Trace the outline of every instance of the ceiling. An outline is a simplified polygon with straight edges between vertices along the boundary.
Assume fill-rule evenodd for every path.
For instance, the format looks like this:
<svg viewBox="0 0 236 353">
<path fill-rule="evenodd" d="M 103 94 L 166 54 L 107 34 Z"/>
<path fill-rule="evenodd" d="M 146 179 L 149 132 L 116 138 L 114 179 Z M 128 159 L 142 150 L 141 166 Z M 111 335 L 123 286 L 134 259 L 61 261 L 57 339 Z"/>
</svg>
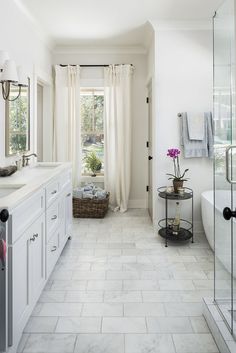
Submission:
<svg viewBox="0 0 236 353">
<path fill-rule="evenodd" d="M 50 38 L 57 45 L 64 45 L 71 46 L 86 45 L 97 46 L 102 45 L 111 46 L 130 46 L 145 45 L 149 31 L 147 23 L 148 20 L 172 20 L 176 21 L 185 20 L 208 20 L 213 16 L 214 12 L 223 0 L 117 0 L 45 0 L 14 0 L 31 18 Z"/>
</svg>

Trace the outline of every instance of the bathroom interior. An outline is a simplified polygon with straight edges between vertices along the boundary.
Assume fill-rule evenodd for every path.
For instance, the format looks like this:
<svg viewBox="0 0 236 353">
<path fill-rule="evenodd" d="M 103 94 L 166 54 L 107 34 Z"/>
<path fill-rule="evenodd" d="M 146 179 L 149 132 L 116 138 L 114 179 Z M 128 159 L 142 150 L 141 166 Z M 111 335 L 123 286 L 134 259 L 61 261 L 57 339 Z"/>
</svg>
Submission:
<svg viewBox="0 0 236 353">
<path fill-rule="evenodd" d="M 3 0 L 1 4 L 2 16 L 0 24 L 0 329 L 0 353 L 236 353 L 236 258 L 235 231 L 236 139 L 235 100 L 236 0 L 149 0 L 141 4 L 131 0 L 107 1 L 83 3 L 77 0 Z M 99 166 L 91 167 L 92 156 Z"/>
</svg>

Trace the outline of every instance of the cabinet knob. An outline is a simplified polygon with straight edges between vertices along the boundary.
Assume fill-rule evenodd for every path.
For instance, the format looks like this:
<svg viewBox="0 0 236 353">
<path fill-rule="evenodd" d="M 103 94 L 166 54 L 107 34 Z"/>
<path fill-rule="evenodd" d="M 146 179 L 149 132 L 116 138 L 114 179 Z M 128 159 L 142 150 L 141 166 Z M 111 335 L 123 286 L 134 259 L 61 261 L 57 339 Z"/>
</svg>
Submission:
<svg viewBox="0 0 236 353">
<path fill-rule="evenodd" d="M 35 241 L 35 237 L 33 236 L 34 237 L 30 238 L 30 241 Z"/>
<path fill-rule="evenodd" d="M 9 217 L 9 213 L 7 209 L 3 209 L 0 213 L 0 221 L 4 223 L 7 222 L 7 221 Z"/>
<path fill-rule="evenodd" d="M 68 192 L 67 197 L 70 197 L 71 195 L 71 193 L 69 193 Z"/>
<path fill-rule="evenodd" d="M 51 218 L 51 220 L 56 220 L 57 219 L 57 215 L 53 215 Z"/>
<path fill-rule="evenodd" d="M 34 233 L 36 234 L 33 234 L 33 237 L 37 238 L 38 237 L 38 233 Z"/>
<path fill-rule="evenodd" d="M 53 190 L 51 193 L 52 195 L 57 193 L 57 190 Z"/>
<path fill-rule="evenodd" d="M 51 250 L 51 252 L 53 252 L 57 250 L 57 246 L 53 246 Z"/>
</svg>

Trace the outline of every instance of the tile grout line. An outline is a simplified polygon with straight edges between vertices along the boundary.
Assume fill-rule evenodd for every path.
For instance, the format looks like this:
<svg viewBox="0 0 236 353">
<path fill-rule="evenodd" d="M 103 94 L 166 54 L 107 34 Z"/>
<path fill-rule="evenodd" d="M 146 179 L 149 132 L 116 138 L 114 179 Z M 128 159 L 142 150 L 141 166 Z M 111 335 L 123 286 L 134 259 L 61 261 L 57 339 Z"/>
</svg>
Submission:
<svg viewBox="0 0 236 353">
<path fill-rule="evenodd" d="M 79 334 L 76 334 L 76 336 L 73 349 L 73 353 L 74 353 L 76 346 Z"/>
</svg>

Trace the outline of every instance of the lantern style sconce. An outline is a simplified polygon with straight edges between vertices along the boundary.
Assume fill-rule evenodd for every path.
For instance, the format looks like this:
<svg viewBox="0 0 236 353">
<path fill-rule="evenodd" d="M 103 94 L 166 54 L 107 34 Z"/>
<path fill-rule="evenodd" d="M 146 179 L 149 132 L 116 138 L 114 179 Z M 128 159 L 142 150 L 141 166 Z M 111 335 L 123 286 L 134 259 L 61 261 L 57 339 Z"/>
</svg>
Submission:
<svg viewBox="0 0 236 353">
<path fill-rule="evenodd" d="M 0 51 L 0 82 L 2 86 L 2 95 L 4 100 L 13 101 L 19 98 L 21 91 L 22 87 L 27 87 L 28 85 L 28 80 L 26 76 L 24 74 L 21 67 L 16 67 L 16 65 L 14 61 L 10 59 L 8 53 L 4 51 Z M 19 91 L 17 95 L 17 96 L 12 99 L 10 99 L 10 95 L 11 83 L 15 86 L 19 87 Z"/>
</svg>

